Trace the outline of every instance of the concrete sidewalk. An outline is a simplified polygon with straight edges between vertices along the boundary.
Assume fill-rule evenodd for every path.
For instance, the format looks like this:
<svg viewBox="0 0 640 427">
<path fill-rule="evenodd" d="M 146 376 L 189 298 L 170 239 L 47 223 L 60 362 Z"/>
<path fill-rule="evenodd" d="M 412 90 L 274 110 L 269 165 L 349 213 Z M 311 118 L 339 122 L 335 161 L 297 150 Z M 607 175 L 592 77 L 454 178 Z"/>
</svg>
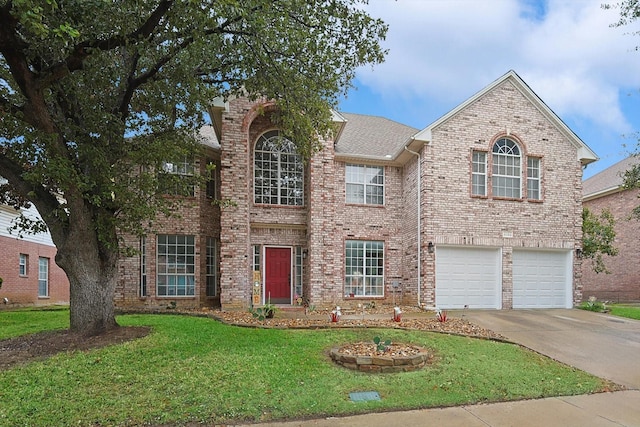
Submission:
<svg viewBox="0 0 640 427">
<path fill-rule="evenodd" d="M 261 427 L 377 427 L 400 426 L 432 426 L 441 425 L 449 427 L 505 427 L 509 426 L 520 427 L 534 426 L 591 427 L 640 427 L 640 390 L 618 392 L 520 401 L 455 407 L 397 412 L 377 413 L 337 418 L 331 418 L 286 422 L 260 424 Z"/>
</svg>

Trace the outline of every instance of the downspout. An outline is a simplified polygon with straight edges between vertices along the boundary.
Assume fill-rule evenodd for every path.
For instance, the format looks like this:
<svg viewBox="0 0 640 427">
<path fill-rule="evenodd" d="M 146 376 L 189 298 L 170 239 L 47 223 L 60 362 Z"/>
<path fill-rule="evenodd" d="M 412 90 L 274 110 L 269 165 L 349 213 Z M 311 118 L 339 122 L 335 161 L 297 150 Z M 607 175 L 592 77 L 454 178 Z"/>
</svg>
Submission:
<svg viewBox="0 0 640 427">
<path fill-rule="evenodd" d="M 421 153 L 410 150 L 407 145 L 403 149 L 417 157 L 417 232 L 417 293 L 418 307 L 422 309 L 421 296 L 421 222 L 421 179 L 422 181 L 421 172 Z"/>
</svg>

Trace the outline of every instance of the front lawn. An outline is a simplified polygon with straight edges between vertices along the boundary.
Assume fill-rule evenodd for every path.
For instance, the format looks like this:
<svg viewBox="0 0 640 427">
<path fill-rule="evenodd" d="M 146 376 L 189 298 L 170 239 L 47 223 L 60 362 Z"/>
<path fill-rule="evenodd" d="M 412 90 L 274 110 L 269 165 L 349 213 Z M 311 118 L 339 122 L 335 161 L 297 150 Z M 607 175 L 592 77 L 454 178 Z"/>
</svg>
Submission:
<svg viewBox="0 0 640 427">
<path fill-rule="evenodd" d="M 145 338 L 92 351 L 60 354 L 47 360 L 1 372 L 0 391 L 0 425 L 59 426 L 173 424 L 280 420 L 290 418 L 335 416 L 368 412 L 446 406 L 485 402 L 598 392 L 607 389 L 607 382 L 514 345 L 486 340 L 417 331 L 361 329 L 296 330 L 243 328 L 226 325 L 212 319 L 170 315 L 125 315 L 117 318 L 121 325 L 150 326 L 154 331 Z M 377 335 L 393 341 L 412 343 L 435 350 L 436 362 L 420 371 L 396 374 L 363 374 L 335 366 L 327 354 L 327 349 L 343 343 L 372 340 Z M 58 323 L 59 311 L 28 312 L 39 317 L 41 331 Z M 377 391 L 382 399 L 378 401 L 353 403 L 348 394 L 355 391 Z M 16 320 L 13 312 L 0 312 L 0 332 Z"/>
<path fill-rule="evenodd" d="M 620 304 L 613 304 L 615 305 L 606 306 L 611 309 L 610 313 L 617 316 L 640 320 L 640 306 L 635 306 Z"/>
</svg>

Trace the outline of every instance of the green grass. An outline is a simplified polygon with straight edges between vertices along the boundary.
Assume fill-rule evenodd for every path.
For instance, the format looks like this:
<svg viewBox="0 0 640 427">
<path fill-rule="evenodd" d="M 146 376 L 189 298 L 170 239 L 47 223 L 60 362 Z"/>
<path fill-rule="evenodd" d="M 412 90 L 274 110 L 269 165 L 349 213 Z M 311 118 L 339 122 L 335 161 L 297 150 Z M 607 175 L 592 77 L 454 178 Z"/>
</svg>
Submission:
<svg viewBox="0 0 640 427">
<path fill-rule="evenodd" d="M 595 392 L 606 389 L 605 381 L 514 345 L 485 340 L 415 331 L 360 329 L 292 330 L 242 328 L 225 325 L 211 319 L 168 315 L 127 315 L 118 317 L 119 324 L 152 326 L 153 333 L 142 339 L 93 351 L 67 353 L 2 372 L 0 383 L 0 425 L 59 426 L 224 423 L 352 414 L 379 411 L 422 408 Z M 420 371 L 396 374 L 365 374 L 338 367 L 327 357 L 327 349 L 343 343 L 372 340 L 376 335 L 398 342 L 409 342 L 432 349 L 436 354 L 436 363 Z M 24 322 L 31 324 L 24 333 L 33 331 L 33 324 L 40 322 L 40 330 L 61 324 L 60 311 L 19 313 L 27 318 L 38 316 L 40 320 Z M 349 393 L 355 391 L 378 391 L 382 401 L 354 403 L 349 400 Z M 0 312 L 0 332 L 15 322 L 16 313 Z"/>
<path fill-rule="evenodd" d="M 611 309 L 610 313 L 617 316 L 640 320 L 640 306 L 629 306 L 621 304 L 616 304 L 614 305 L 606 306 Z"/>
<path fill-rule="evenodd" d="M 42 308 L 29 308 L 7 311 L 0 311 L 0 339 L 4 339 L 16 336 L 28 334 L 50 330 L 65 329 L 69 328 L 69 312 L 67 307 L 57 306 Z"/>
</svg>

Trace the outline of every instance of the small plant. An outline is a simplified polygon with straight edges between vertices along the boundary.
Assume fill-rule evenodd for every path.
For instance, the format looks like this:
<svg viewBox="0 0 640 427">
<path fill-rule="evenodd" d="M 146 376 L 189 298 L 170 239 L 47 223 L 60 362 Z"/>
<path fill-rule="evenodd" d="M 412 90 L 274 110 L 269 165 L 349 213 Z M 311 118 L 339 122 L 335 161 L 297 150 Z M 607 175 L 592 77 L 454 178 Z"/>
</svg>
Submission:
<svg viewBox="0 0 640 427">
<path fill-rule="evenodd" d="M 377 351 L 381 352 L 385 352 L 391 344 L 391 341 L 387 339 L 388 340 L 382 341 L 382 340 L 379 336 L 375 336 L 377 337 L 374 337 L 373 341 L 376 345 L 376 347 Z"/>
<path fill-rule="evenodd" d="M 580 306 L 580 308 L 586 310 L 596 312 L 602 312 L 606 311 L 606 304 L 602 302 L 597 301 L 597 298 L 594 296 L 590 296 L 588 300 L 589 301 L 583 302 Z"/>
<path fill-rule="evenodd" d="M 249 310 L 255 319 L 256 318 L 261 321 L 263 321 L 268 318 L 273 318 L 277 310 L 275 306 L 270 303 L 267 303 L 262 306 L 263 307 L 251 308 Z"/>
<path fill-rule="evenodd" d="M 171 301 L 167 307 L 167 309 L 176 309 L 177 305 L 177 302 L 175 301 Z"/>
<path fill-rule="evenodd" d="M 441 323 L 445 323 L 447 320 L 447 313 L 446 311 L 442 311 L 438 309 L 436 312 L 436 319 Z"/>
</svg>

